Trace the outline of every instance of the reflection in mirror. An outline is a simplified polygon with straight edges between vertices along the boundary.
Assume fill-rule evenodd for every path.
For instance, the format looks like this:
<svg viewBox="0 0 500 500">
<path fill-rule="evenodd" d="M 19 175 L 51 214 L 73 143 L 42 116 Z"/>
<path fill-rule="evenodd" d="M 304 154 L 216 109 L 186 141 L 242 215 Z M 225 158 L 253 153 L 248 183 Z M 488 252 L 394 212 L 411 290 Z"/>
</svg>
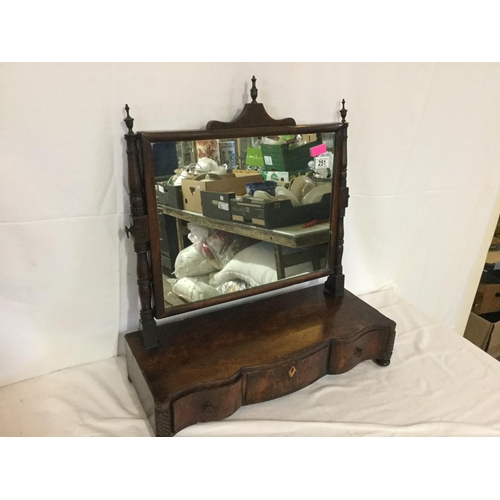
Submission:
<svg viewBox="0 0 500 500">
<path fill-rule="evenodd" d="M 172 307 L 265 285 L 274 281 L 329 268 L 327 263 L 330 223 L 334 145 L 335 133 L 323 133 L 283 136 L 217 139 L 153 143 L 152 147 L 156 194 L 160 233 L 160 243 L 165 307 Z"/>
</svg>

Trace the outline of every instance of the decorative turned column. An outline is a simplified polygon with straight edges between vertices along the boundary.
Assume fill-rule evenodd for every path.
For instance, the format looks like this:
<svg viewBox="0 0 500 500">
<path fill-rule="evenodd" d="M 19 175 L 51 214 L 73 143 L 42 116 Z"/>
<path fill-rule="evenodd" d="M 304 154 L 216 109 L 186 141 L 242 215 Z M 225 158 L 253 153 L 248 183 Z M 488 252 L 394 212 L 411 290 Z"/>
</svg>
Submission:
<svg viewBox="0 0 500 500">
<path fill-rule="evenodd" d="M 131 228 L 125 227 L 127 235 L 132 234 L 134 241 L 134 249 L 137 255 L 137 280 L 140 303 L 140 316 L 142 341 L 145 348 L 150 348 L 158 346 L 156 327 L 152 306 L 152 279 L 148 256 L 150 250 L 148 225 L 142 173 L 139 163 L 139 157 L 137 145 L 138 137 L 132 130 L 134 119 L 129 116 L 129 107 L 126 103 L 125 108 L 127 116 L 124 120 L 129 132 L 124 136 L 127 143 L 128 177 L 131 213 L 132 224 Z"/>
<path fill-rule="evenodd" d="M 333 273 L 330 275 L 325 283 L 325 292 L 335 296 L 344 296 L 345 277 L 343 273 L 342 260 L 344 248 L 344 224 L 345 210 L 348 205 L 349 191 L 347 186 L 347 125 L 346 121 L 347 109 L 345 109 L 345 101 L 343 98 L 342 103 L 342 108 L 340 112 L 342 119 L 342 123 L 346 124 L 346 127 L 337 132 L 339 135 L 336 141 L 335 153 L 341 155 L 340 166 L 340 173 L 337 177 L 339 184 L 339 192 L 337 216 L 337 224 L 335 250 L 333 258 Z M 336 165 L 340 165 L 337 160 Z"/>
</svg>

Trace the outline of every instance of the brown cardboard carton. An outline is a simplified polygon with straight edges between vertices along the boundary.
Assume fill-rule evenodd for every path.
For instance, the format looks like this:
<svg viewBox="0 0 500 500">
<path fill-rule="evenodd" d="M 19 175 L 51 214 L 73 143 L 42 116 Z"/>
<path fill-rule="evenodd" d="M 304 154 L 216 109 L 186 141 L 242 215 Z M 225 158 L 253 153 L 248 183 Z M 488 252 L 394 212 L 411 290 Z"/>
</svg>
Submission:
<svg viewBox="0 0 500 500">
<path fill-rule="evenodd" d="M 480 283 L 474 300 L 472 311 L 475 313 L 480 315 L 492 312 L 496 312 L 500 311 L 500 284 L 487 283 Z"/>
<path fill-rule="evenodd" d="M 483 350 L 484 350 L 494 357 L 500 357 L 500 315 L 486 315 L 488 318 L 482 317 L 472 312 L 471 313 L 464 333 L 464 337 Z"/>
<path fill-rule="evenodd" d="M 482 315 L 481 318 L 486 321 L 490 323 L 490 332 L 491 330 L 489 341 L 486 350 L 491 355 L 496 358 L 500 356 L 500 312 L 495 312 Z"/>
<path fill-rule="evenodd" d="M 492 328 L 491 323 L 486 320 L 478 315 L 471 312 L 468 320 L 464 334 L 464 338 L 465 338 L 483 350 L 486 350 L 491 336 Z"/>
<path fill-rule="evenodd" d="M 497 270 L 500 269 L 500 250 L 498 250 L 494 251 L 490 250 L 487 255 L 487 256 L 485 264 L 485 269 Z"/>
<path fill-rule="evenodd" d="M 184 202 L 184 210 L 195 212 L 202 213 L 201 191 L 208 191 L 224 193 L 234 193 L 240 197 L 246 194 L 245 184 L 252 182 L 264 182 L 261 174 L 244 175 L 224 174 L 221 179 L 211 180 L 190 180 L 186 179 L 182 181 L 182 191 Z"/>
<path fill-rule="evenodd" d="M 497 323 L 492 323 L 493 326 L 489 345 L 487 351 L 491 355 L 496 358 L 500 358 L 500 321 L 495 322 Z"/>
</svg>

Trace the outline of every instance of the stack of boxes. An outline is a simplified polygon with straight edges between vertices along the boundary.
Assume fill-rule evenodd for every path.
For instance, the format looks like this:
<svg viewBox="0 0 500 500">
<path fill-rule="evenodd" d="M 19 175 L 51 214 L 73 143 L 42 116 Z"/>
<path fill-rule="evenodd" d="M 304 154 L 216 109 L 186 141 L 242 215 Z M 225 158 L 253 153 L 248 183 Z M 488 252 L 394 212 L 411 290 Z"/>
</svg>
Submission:
<svg viewBox="0 0 500 500">
<path fill-rule="evenodd" d="M 245 184 L 272 181 L 283 184 L 308 171 L 308 163 L 312 160 L 311 149 L 323 143 L 314 133 L 303 137 L 308 142 L 300 147 L 289 144 L 263 145 L 253 148 L 251 140 L 230 140 L 224 141 L 214 140 L 194 141 L 189 148 L 189 159 L 180 158 L 178 165 L 185 166 L 186 161 L 191 161 L 199 157 L 208 156 L 218 163 L 224 162 L 234 169 L 232 174 L 222 174 L 220 179 L 206 179 L 200 180 L 184 179 L 180 186 L 169 185 L 163 177 L 161 183 L 157 177 L 156 190 L 158 205 L 200 213 L 206 216 L 223 220 L 244 222 L 270 228 L 304 222 L 314 219 L 328 218 L 329 212 L 330 197 L 326 196 L 324 202 L 317 207 L 293 207 L 289 201 L 273 202 L 264 203 L 264 200 L 255 200 L 258 206 L 250 206 L 248 198 L 241 200 L 246 194 Z M 252 170 L 234 168 L 241 164 L 240 153 L 244 149 L 246 159 L 245 166 L 256 169 Z M 182 145 L 184 150 L 185 143 L 177 143 Z M 234 209 L 235 217 L 231 216 Z"/>
<path fill-rule="evenodd" d="M 308 206 L 292 207 L 290 200 L 279 201 L 261 200 L 248 197 L 245 185 L 249 183 L 260 183 L 270 180 L 283 184 L 307 172 L 312 148 L 322 143 L 322 139 L 312 134 L 305 137 L 306 144 L 294 147 L 290 144 L 264 145 L 253 147 L 252 139 L 187 141 L 176 143 L 177 162 L 173 162 L 169 155 L 167 170 L 184 168 L 204 157 L 212 158 L 219 165 L 224 163 L 232 169 L 232 173 L 219 175 L 220 178 L 184 179 L 179 186 L 169 185 L 168 180 L 170 176 L 156 177 L 156 193 L 160 224 L 162 261 L 166 272 L 171 272 L 179 250 L 175 222 L 172 218 L 163 214 L 162 206 L 203 214 L 205 216 L 222 220 L 242 222 L 270 228 L 329 218 L 331 195 L 325 195 L 320 203 Z M 164 158 L 155 158 L 155 174 L 157 164 L 165 164 Z M 253 168 L 253 170 L 244 169 L 239 167 Z"/>
<path fill-rule="evenodd" d="M 473 304 L 471 313 L 463 336 L 475 344 L 496 358 L 500 358 L 500 218 L 487 257 L 485 265 Z"/>
<path fill-rule="evenodd" d="M 302 223 L 314 220 L 323 220 L 329 218 L 331 195 L 326 195 L 318 204 L 293 207 L 290 200 L 275 201 L 249 197 L 237 198 L 230 200 L 230 208 L 233 221 L 247 223 L 266 228 L 273 228 Z M 258 166 L 265 181 L 273 181 L 279 183 L 288 183 L 294 178 L 304 174 L 309 170 L 308 163 L 313 159 L 311 149 L 322 144 L 322 139 L 317 137 L 315 133 L 302 138 L 307 142 L 300 146 L 290 143 L 268 145 L 263 143 L 259 148 L 247 148 L 247 165 Z"/>
</svg>

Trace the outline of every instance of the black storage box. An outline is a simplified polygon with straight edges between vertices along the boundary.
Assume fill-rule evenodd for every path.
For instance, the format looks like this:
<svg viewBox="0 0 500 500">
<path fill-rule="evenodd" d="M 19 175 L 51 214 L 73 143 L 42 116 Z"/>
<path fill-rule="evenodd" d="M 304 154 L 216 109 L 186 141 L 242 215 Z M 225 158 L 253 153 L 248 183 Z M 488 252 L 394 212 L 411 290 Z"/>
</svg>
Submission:
<svg viewBox="0 0 500 500">
<path fill-rule="evenodd" d="M 167 206 L 174 208 L 183 209 L 184 205 L 182 191 L 182 186 L 169 185 L 165 182 L 157 182 L 156 186 L 157 204 Z"/>
<path fill-rule="evenodd" d="M 201 195 L 202 213 L 204 216 L 228 221 L 232 221 L 231 214 L 231 209 L 230 202 L 236 197 L 235 193 L 223 193 L 207 191 L 201 191 Z"/>
<path fill-rule="evenodd" d="M 283 227 L 298 224 L 303 224 L 315 220 L 326 220 L 330 218 L 331 194 L 325 194 L 319 203 L 293 207 L 290 200 L 272 201 L 249 197 L 235 198 L 230 201 L 232 221 L 249 223 L 253 225 L 269 228 Z"/>
</svg>

